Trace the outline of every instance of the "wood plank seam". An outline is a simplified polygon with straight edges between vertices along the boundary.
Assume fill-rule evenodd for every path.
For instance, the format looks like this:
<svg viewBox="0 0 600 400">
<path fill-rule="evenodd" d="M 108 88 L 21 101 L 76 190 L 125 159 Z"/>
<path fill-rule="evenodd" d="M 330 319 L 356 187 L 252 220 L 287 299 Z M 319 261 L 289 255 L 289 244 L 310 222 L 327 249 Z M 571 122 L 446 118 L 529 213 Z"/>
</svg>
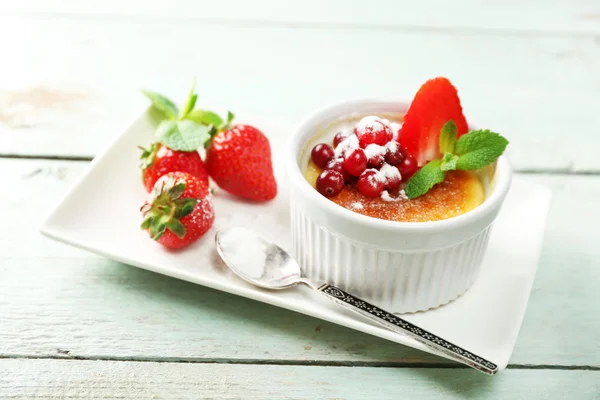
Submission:
<svg viewBox="0 0 600 400">
<path fill-rule="evenodd" d="M 9 354 L 4 355 L 0 354 L 0 359 L 16 360 L 20 359 L 29 360 L 61 360 L 121 362 L 160 363 L 189 364 L 222 364 L 245 365 L 266 365 L 289 366 L 314 366 L 353 367 L 386 368 L 459 369 L 469 369 L 469 367 L 456 363 L 442 361 L 438 363 L 404 362 L 374 362 L 319 360 L 293 360 L 271 359 L 242 359 L 222 358 L 188 359 L 169 357 L 106 357 L 66 355 L 44 356 Z M 600 366 L 582 365 L 533 364 L 509 364 L 506 369 L 523 370 L 563 370 L 600 371 Z"/>
<path fill-rule="evenodd" d="M 18 154 L 10 153 L 5 154 L 0 154 L 0 159 L 21 159 L 36 160 L 59 161 L 83 161 L 88 162 L 93 160 L 93 157 L 85 156 L 66 156 L 38 155 Z"/>
</svg>

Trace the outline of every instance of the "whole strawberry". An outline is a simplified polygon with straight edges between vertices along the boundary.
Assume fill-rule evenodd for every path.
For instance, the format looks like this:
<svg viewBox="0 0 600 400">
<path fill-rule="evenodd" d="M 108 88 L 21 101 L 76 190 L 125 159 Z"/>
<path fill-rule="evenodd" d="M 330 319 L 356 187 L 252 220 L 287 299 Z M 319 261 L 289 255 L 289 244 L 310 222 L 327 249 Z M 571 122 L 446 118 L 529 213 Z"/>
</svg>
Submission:
<svg viewBox="0 0 600 400">
<path fill-rule="evenodd" d="M 232 194 L 254 201 L 269 201 L 277 196 L 277 185 L 273 172 L 270 144 L 265 135 L 259 130 L 251 126 L 238 124 L 217 132 L 208 144 L 205 161 L 207 169 L 211 177 L 219 187 Z"/>
<path fill-rule="evenodd" d="M 208 188 L 208 173 L 204 164 L 197 150 L 189 151 L 174 150 L 160 143 L 154 143 L 147 149 L 142 148 L 141 162 L 140 167 L 142 170 L 142 175 L 144 186 L 148 192 L 152 191 L 155 183 L 160 177 L 168 173 L 177 171 L 186 172 L 200 179 Z"/>
<path fill-rule="evenodd" d="M 188 246 L 204 235 L 210 228 L 214 221 L 214 213 L 207 184 L 193 175 L 183 172 L 173 172 L 162 176 L 157 180 L 147 201 L 141 209 L 144 219 L 141 228 L 148 231 L 151 237 L 167 248 L 178 249 Z"/>
</svg>

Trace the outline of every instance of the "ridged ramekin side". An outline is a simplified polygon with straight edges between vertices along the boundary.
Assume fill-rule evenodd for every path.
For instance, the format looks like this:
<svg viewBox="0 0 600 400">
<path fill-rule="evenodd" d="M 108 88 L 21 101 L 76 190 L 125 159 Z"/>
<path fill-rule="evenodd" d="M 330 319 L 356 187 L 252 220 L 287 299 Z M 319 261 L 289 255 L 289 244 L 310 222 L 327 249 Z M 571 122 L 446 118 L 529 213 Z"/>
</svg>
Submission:
<svg viewBox="0 0 600 400">
<path fill-rule="evenodd" d="M 475 281 L 488 242 L 491 225 L 470 238 L 454 245 L 440 249 L 417 252 L 406 252 L 380 249 L 351 240 L 342 234 L 331 231 L 327 227 L 312 220 L 297 202 L 291 201 L 291 224 L 293 239 L 293 253 L 307 277 L 332 284 L 380 307 L 395 313 L 401 313 L 421 311 L 441 306 L 455 299 L 465 292 Z"/>
</svg>

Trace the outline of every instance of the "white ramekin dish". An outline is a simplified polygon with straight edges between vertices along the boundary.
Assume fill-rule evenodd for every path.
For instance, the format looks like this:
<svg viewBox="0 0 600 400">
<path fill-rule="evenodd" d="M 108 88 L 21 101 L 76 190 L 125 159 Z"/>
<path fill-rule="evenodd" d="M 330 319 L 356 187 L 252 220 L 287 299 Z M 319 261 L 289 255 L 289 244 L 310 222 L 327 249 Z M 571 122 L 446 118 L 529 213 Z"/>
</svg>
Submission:
<svg viewBox="0 0 600 400">
<path fill-rule="evenodd" d="M 354 114 L 390 112 L 404 113 L 409 103 L 397 101 L 356 100 L 341 103 L 319 110 L 302 123 L 294 133 L 286 148 L 285 167 L 290 186 L 292 243 L 294 256 L 307 277 L 332 284 L 394 313 L 417 312 L 441 306 L 457 298 L 471 286 L 475 280 L 488 243 L 491 228 L 510 186 L 512 173 L 508 160 L 503 155 L 497 160 L 483 204 L 465 214 L 445 220 L 428 222 L 393 222 L 365 216 L 339 206 L 318 193 L 306 180 L 303 175 L 308 160 L 306 147 L 320 129 L 335 119 Z"/>
</svg>

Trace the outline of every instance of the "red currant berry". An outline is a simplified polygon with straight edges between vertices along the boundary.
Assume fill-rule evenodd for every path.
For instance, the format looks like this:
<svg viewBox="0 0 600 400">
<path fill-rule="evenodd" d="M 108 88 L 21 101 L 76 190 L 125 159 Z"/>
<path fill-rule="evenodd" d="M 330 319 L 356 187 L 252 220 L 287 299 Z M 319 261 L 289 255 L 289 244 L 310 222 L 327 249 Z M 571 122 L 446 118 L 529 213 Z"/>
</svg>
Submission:
<svg viewBox="0 0 600 400">
<path fill-rule="evenodd" d="M 341 159 L 334 159 L 329 162 L 325 168 L 327 170 L 333 170 L 339 172 L 343 175 L 345 183 L 351 182 L 352 176 L 344 169 L 343 164 L 343 160 Z"/>
<path fill-rule="evenodd" d="M 387 148 L 386 147 L 374 144 L 372 144 L 367 146 L 364 150 L 368 160 L 368 167 L 378 169 L 382 167 L 385 161 L 385 156 L 387 152 Z"/>
<path fill-rule="evenodd" d="M 351 175 L 355 176 L 359 176 L 367 167 L 367 157 L 362 149 L 350 149 L 345 152 L 343 162 L 343 166 L 346 171 Z"/>
<path fill-rule="evenodd" d="M 397 166 L 403 161 L 405 157 L 400 146 L 397 142 L 393 142 L 388 145 L 388 151 L 386 154 L 385 160 L 388 164 L 392 165 Z"/>
<path fill-rule="evenodd" d="M 333 170 L 324 170 L 319 176 L 316 181 L 316 187 L 317 191 L 326 197 L 331 197 L 339 194 L 344 187 L 344 179 L 342 174 L 337 171 Z"/>
<path fill-rule="evenodd" d="M 400 151 L 403 157 L 406 158 L 410 155 L 409 154 L 405 147 L 401 146 L 398 147 L 400 147 Z"/>
<path fill-rule="evenodd" d="M 331 146 L 326 144 L 320 143 L 313 148 L 311 152 L 311 159 L 318 167 L 323 168 L 327 165 L 327 163 L 333 159 L 335 153 Z"/>
<path fill-rule="evenodd" d="M 385 187 L 388 191 L 392 191 L 396 189 L 400 186 L 401 180 L 401 175 L 397 167 L 387 164 L 386 164 L 381 168 L 380 172 L 386 179 Z"/>
<path fill-rule="evenodd" d="M 373 169 L 365 170 L 360 176 L 357 185 L 359 192 L 368 197 L 376 197 L 380 196 L 384 189 L 385 185 L 383 180 L 377 171 Z"/>
<path fill-rule="evenodd" d="M 385 156 L 381 154 L 373 154 L 368 160 L 368 167 L 371 168 L 380 169 L 383 165 L 385 162 Z"/>
<path fill-rule="evenodd" d="M 417 171 L 419 169 L 416 161 L 413 157 L 409 155 L 403 161 L 398 167 L 402 177 L 405 181 L 411 178 Z"/>
<path fill-rule="evenodd" d="M 383 122 L 380 118 L 373 116 L 369 116 L 360 120 L 354 129 L 354 132 L 357 136 L 361 147 L 364 148 L 370 144 L 385 145 L 393 136 L 391 131 Z"/>
<path fill-rule="evenodd" d="M 347 138 L 347 134 L 346 136 L 343 132 L 339 132 L 334 136 L 333 141 L 333 147 L 336 148 L 341 142 Z"/>
</svg>

